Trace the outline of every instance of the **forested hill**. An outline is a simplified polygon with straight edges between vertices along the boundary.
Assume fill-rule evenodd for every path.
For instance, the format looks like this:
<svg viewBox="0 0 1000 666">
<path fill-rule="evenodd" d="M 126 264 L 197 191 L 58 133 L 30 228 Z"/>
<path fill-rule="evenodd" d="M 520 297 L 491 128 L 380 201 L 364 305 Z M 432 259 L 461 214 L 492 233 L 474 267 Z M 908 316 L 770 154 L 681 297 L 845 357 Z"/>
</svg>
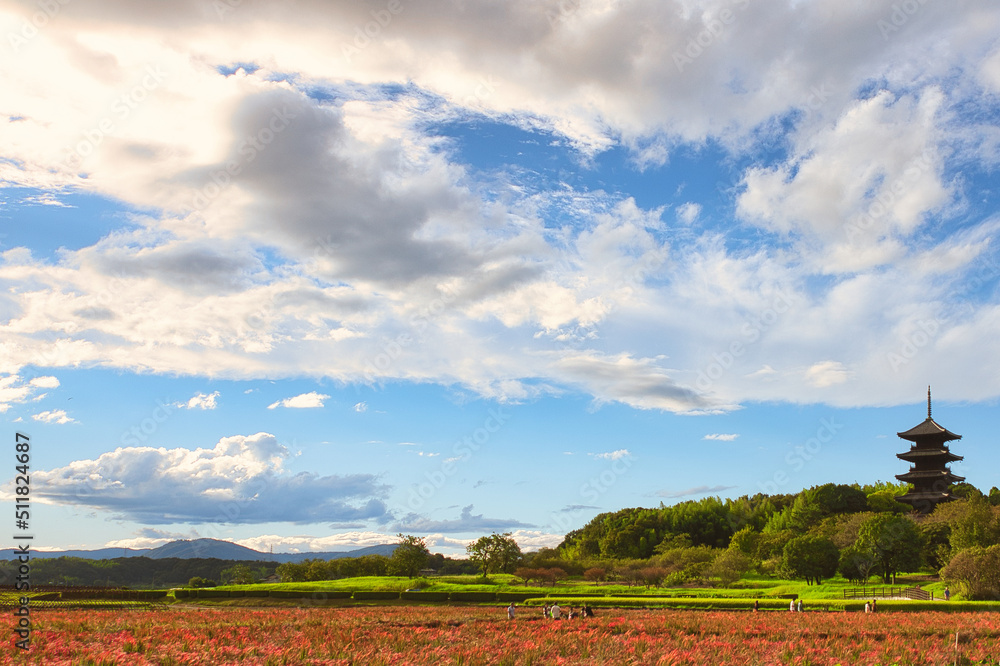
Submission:
<svg viewBox="0 0 1000 666">
<path fill-rule="evenodd" d="M 713 497 L 654 508 L 630 508 L 598 515 L 582 528 L 567 534 L 557 550 L 565 559 L 647 559 L 667 546 L 675 538 L 685 534 L 693 546 L 727 547 L 733 536 L 742 530 L 765 535 L 803 534 L 826 526 L 826 531 L 835 530 L 846 516 L 863 512 L 907 514 L 912 508 L 893 499 L 905 493 L 909 485 L 880 482 L 871 486 L 827 484 L 810 488 L 797 494 L 771 495 L 760 494 L 725 500 Z M 961 497 L 984 496 L 979 490 L 968 484 L 957 484 L 952 491 Z M 990 504 L 1000 505 L 1000 491 L 994 486 L 987 497 Z"/>
</svg>

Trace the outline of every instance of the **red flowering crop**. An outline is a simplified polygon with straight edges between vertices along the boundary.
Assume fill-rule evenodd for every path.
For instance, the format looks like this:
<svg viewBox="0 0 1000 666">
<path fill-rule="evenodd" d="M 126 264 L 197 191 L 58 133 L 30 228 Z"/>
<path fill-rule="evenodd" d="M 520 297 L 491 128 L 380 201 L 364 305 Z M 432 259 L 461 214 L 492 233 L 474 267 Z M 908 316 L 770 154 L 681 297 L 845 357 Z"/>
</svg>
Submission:
<svg viewBox="0 0 1000 666">
<path fill-rule="evenodd" d="M 26 654 L 9 643 L 3 651 L 0 663 L 75 664 L 534 664 L 886 664 L 1000 664 L 1000 615 L 991 613 L 770 613 L 671 611 L 600 611 L 597 618 L 551 621 L 525 608 L 516 620 L 507 620 L 505 608 L 381 606 L 301 609 L 267 608 L 174 609 L 150 611 L 46 611 L 35 614 L 31 650 Z"/>
</svg>

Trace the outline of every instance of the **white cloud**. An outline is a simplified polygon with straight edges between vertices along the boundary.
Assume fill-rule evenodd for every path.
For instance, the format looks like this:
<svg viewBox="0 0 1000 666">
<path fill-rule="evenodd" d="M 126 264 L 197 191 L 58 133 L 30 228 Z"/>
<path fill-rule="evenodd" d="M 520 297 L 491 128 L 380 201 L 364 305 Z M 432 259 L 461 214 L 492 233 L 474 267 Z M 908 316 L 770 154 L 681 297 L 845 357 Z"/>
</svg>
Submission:
<svg viewBox="0 0 1000 666">
<path fill-rule="evenodd" d="M 233 540 L 237 544 L 263 552 L 268 552 L 273 546 L 274 552 L 302 553 L 317 552 L 339 552 L 379 545 L 398 543 L 397 536 L 373 531 L 349 531 L 338 534 L 323 536 L 286 536 L 273 534 Z"/>
<path fill-rule="evenodd" d="M 833 361 L 824 361 L 813 365 L 806 370 L 805 375 L 805 379 L 808 384 L 818 388 L 824 388 L 845 382 L 849 379 L 850 373 L 842 363 Z"/>
<path fill-rule="evenodd" d="M 736 440 L 739 436 L 739 434 L 708 434 L 703 437 L 704 440 L 728 441 L 732 441 Z"/>
<path fill-rule="evenodd" d="M 377 519 L 386 515 L 386 508 L 380 498 L 385 492 L 372 475 L 322 476 L 312 473 L 289 474 L 282 466 L 290 452 L 272 434 L 262 433 L 224 437 L 211 449 L 120 447 L 93 460 L 77 460 L 62 468 L 33 472 L 39 483 L 38 497 L 54 503 L 93 507 L 115 513 L 144 524 L 195 523 L 220 522 L 224 523 L 311 522 Z"/>
<path fill-rule="evenodd" d="M 844 13 L 835 0 L 785 3 L 760 12 L 742 3 L 633 0 L 613 5 L 526 0 L 456 10 L 444 0 L 429 0 L 348 63 L 341 49 L 371 17 L 364 4 L 306 2 L 282 14 L 246 2 L 220 22 L 192 6 L 111 10 L 72 2 L 25 47 L 0 62 L 0 83 L 11 122 L 0 123 L 0 180 L 41 191 L 34 200 L 49 204 L 68 189 L 112 199 L 133 210 L 152 211 L 90 246 L 38 258 L 25 248 L 4 248 L 0 271 L 4 320 L 0 367 L 111 367 L 131 371 L 233 378 L 322 377 L 344 382 L 438 382 L 509 402 L 577 389 L 603 402 L 694 414 L 729 409 L 748 399 L 878 404 L 910 399 L 885 359 L 913 318 L 948 305 L 940 284 L 957 284 L 986 252 L 948 247 L 954 224 L 987 227 L 977 214 L 954 216 L 972 197 L 966 167 L 994 170 L 1000 154 L 994 124 L 962 117 L 997 85 L 997 11 L 961 12 L 933 2 L 887 42 L 874 26 L 893 11 L 891 0 L 880 0 Z M 678 150 L 712 145 L 750 164 L 732 186 L 739 222 L 762 234 L 752 245 L 722 222 L 698 236 L 694 227 L 718 218 L 707 199 L 644 209 L 627 197 L 502 173 L 481 174 L 437 128 L 474 118 L 548 133 L 556 144 L 577 146 L 584 164 L 600 151 L 621 145 L 641 167 L 677 160 Z M 931 347 L 992 349 L 990 302 L 982 313 L 950 317 Z M 797 298 L 798 307 L 766 326 L 752 325 L 752 344 L 742 328 L 764 312 L 775 283 Z M 1000 395 L 1000 379 L 962 383 L 961 376 L 983 371 L 968 358 L 951 381 L 956 398 Z M 689 64 L 675 59 L 726 7 L 733 22 Z M 842 372 L 803 372 L 818 359 L 836 357 L 863 390 L 828 391 Z M 698 375 L 736 342 L 747 345 L 741 356 L 705 388 Z M 16 381 L 0 384 L 0 412 L 35 395 Z M 930 352 L 895 370 L 924 375 L 933 365 Z M 218 65 L 256 61 L 262 69 L 222 76 Z M 31 6 L 7 3 L 0 12 L 14 24 Z M 264 149 L 241 154 L 265 128 L 274 136 Z M 385 347 L 402 335 L 420 343 L 390 355 Z M 672 205 L 681 224 L 660 217 Z M 238 178 L 224 170 L 234 159 Z"/>
<path fill-rule="evenodd" d="M 355 404 L 353 408 L 355 412 L 362 413 L 366 412 L 368 408 L 367 402 L 360 402 Z"/>
<path fill-rule="evenodd" d="M 0 413 L 5 413 L 14 405 L 37 400 L 46 395 L 37 393 L 38 389 L 59 387 L 59 381 L 54 377 L 39 377 L 26 381 L 16 373 L 10 373 L 5 375 L 0 375 Z"/>
<path fill-rule="evenodd" d="M 614 451 L 595 454 L 592 454 L 595 459 L 617 460 L 631 456 L 631 453 L 626 449 L 619 449 Z"/>
<path fill-rule="evenodd" d="M 690 225 L 697 221 L 702 209 L 702 205 L 691 202 L 687 202 L 678 207 L 676 213 L 677 219 L 686 225 Z"/>
<path fill-rule="evenodd" d="M 174 403 L 177 408 L 191 409 L 212 410 L 217 407 L 217 399 L 220 394 L 219 390 L 209 394 L 199 393 L 192 397 L 186 402 Z"/>
<path fill-rule="evenodd" d="M 74 419 L 68 416 L 65 410 L 48 410 L 32 415 L 32 418 L 36 421 L 47 423 L 63 424 L 76 423 Z"/>
<path fill-rule="evenodd" d="M 293 408 L 299 409 L 320 408 L 324 406 L 324 400 L 329 399 L 330 395 L 322 394 L 314 391 L 308 393 L 302 394 L 275 402 L 268 406 L 268 409 L 274 409 L 278 407 Z"/>
</svg>

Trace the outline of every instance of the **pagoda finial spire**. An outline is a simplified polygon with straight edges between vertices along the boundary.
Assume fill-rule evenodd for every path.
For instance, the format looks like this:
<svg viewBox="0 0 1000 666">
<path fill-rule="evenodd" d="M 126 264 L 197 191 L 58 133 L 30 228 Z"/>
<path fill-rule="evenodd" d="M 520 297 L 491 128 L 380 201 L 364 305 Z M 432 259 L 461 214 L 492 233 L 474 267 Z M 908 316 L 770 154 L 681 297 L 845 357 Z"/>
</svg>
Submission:
<svg viewBox="0 0 1000 666">
<path fill-rule="evenodd" d="M 927 418 L 931 420 L 931 389 L 930 385 L 928 386 L 927 405 L 928 409 L 927 414 Z"/>
</svg>

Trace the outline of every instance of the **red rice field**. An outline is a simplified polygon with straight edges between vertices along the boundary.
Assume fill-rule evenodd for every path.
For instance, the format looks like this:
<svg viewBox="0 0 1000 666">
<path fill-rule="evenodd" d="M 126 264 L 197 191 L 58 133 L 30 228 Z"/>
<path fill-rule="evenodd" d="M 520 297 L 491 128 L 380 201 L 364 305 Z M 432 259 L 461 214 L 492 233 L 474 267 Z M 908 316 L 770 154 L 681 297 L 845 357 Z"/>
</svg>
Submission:
<svg viewBox="0 0 1000 666">
<path fill-rule="evenodd" d="M 114 664 L 640 664 L 1000 664 L 1000 613 L 900 613 L 768 612 L 628 611 L 598 610 L 598 618 L 543 621 L 538 609 L 520 608 L 516 620 L 507 620 L 505 608 L 385 606 L 299 609 L 279 608 L 172 609 L 149 611 L 45 611 L 34 614 L 32 642 L 28 654 L 7 642 L 0 662 L 55 665 Z"/>
</svg>

